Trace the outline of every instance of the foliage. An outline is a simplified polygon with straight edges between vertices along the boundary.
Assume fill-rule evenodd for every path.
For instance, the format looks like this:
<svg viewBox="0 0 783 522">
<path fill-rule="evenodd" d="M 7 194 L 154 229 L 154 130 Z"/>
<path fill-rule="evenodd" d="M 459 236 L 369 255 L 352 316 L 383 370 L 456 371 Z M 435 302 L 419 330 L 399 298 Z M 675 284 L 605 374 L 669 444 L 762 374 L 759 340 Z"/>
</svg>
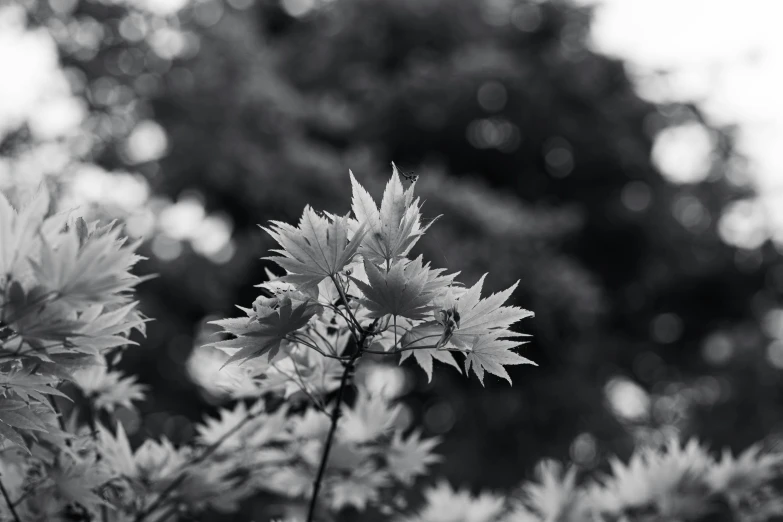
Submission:
<svg viewBox="0 0 783 522">
<path fill-rule="evenodd" d="M 297 229 L 279 222 L 267 230 L 282 247 L 273 258 L 287 273 L 259 285 L 262 293 L 241 318 L 214 321 L 229 338 L 206 345 L 224 354 L 222 367 L 245 364 L 244 380 L 236 383 L 238 397 L 255 397 L 199 424 L 193 444 L 175 445 L 167 439 L 147 439 L 134 450 L 122 424 L 112 414 L 144 397 L 143 385 L 111 368 L 121 357 L 132 329 L 143 331 L 145 319 L 136 309 L 132 293 L 140 279 L 129 272 L 140 259 L 117 226 L 86 222 L 67 214 L 48 216 L 48 191 L 42 190 L 16 208 L 0 195 L 3 218 L 2 382 L 4 398 L 0 399 L 1 475 L 5 517 L 17 520 L 165 521 L 206 511 L 234 513 L 246 498 L 261 491 L 308 505 L 307 520 L 328 519 L 349 507 L 362 512 L 373 506 L 386 514 L 400 508 L 390 494 L 423 478 L 440 458 L 434 451 L 439 441 L 401 424 L 401 405 L 353 377 L 356 366 L 373 357 L 400 356 L 400 364 L 411 354 L 431 380 L 433 358 L 455 365 L 456 352 L 482 383 L 485 372 L 510 380 L 504 366 L 531 362 L 515 353 L 521 335 L 508 328 L 533 313 L 505 304 L 515 287 L 481 299 L 484 277 L 469 289 L 418 259 L 407 259 L 410 244 L 421 235 L 418 200 L 412 198 L 415 181 L 405 191 L 395 167 L 377 215 L 374 203 L 353 176 L 354 218 L 318 214 L 308 206 Z M 693 439 L 683 449 L 675 440 L 662 449 L 639 449 L 627 464 L 610 459 L 610 475 L 577 485 L 576 469 L 544 461 L 537 470 L 537 481 L 525 484 L 515 496 L 455 491 L 444 481 L 424 492 L 425 507 L 399 520 L 438 522 L 578 521 L 697 520 L 723 509 L 735 520 L 767 520 L 783 508 L 773 485 L 780 474 L 783 457 L 752 447 L 736 458 L 726 452 L 718 462 Z M 70 398 L 59 389 L 68 381 L 80 389 L 85 401 L 64 414 L 53 397 Z M 347 390 L 356 386 L 351 405 L 344 405 Z"/>
<path fill-rule="evenodd" d="M 735 458 L 727 451 L 716 461 L 698 441 L 691 439 L 683 448 L 677 440 L 670 440 L 664 447 L 639 447 L 626 465 L 617 459 L 610 459 L 611 472 L 603 476 L 577 482 L 577 468 L 564 469 L 560 463 L 549 460 L 542 461 L 536 468 L 534 480 L 523 484 L 516 493 L 506 496 L 489 493 L 473 496 L 467 491 L 455 491 L 445 482 L 425 491 L 425 505 L 418 514 L 399 519 L 412 522 L 574 522 L 590 520 L 605 522 L 724 521 L 763 521 L 776 519 L 781 510 L 779 486 L 774 482 L 783 469 L 783 454 L 762 452 L 758 445 L 751 446 Z"/>
<path fill-rule="evenodd" d="M 0 407 L 0 435 L 16 478 L 5 492 L 8 514 L 16 519 L 51 520 L 63 516 L 74 506 L 90 517 L 118 520 L 168 519 L 182 510 L 236 510 L 241 499 L 259 490 L 293 498 L 312 499 L 309 518 L 313 517 L 320 487 L 324 506 L 336 512 L 348 506 L 362 510 L 381 499 L 380 491 L 396 484 L 409 485 L 439 459 L 432 452 L 438 442 L 398 426 L 400 406 L 360 385 L 351 407 L 341 410 L 343 397 L 356 365 L 365 354 L 394 355 L 413 351 L 462 352 L 481 378 L 483 366 L 493 373 L 505 375 L 501 365 L 529 362 L 509 351 L 518 344 L 508 326 L 531 313 L 503 305 L 511 290 L 480 301 L 481 282 L 467 290 L 458 287 L 453 278 L 404 256 L 422 231 L 412 185 L 405 192 L 395 168 L 378 214 L 369 213 L 372 200 L 353 177 L 354 192 L 365 195 L 356 203 L 355 219 L 319 215 L 308 206 L 298 228 L 275 222 L 268 231 L 283 248 L 272 259 L 286 269 L 287 275 L 260 285 L 263 291 L 243 318 L 214 321 L 232 338 L 211 343 L 211 348 L 229 355 L 222 367 L 236 362 L 249 363 L 248 378 L 258 399 L 248 407 L 242 402 L 199 427 L 195 445 L 176 447 L 167 440 L 147 440 L 134 452 L 121 424 L 105 428 L 100 414 L 114 424 L 111 414 L 144 397 L 143 387 L 110 367 L 118 361 L 132 329 L 143 330 L 144 319 L 136 310 L 131 291 L 141 281 L 129 271 L 140 258 L 115 225 L 103 226 L 66 215 L 47 216 L 48 192 L 43 190 L 16 210 L 4 196 L 0 198 L 3 232 L 2 308 L 3 398 Z M 51 395 L 69 398 L 57 388 L 68 380 L 85 396 L 85 413 L 71 407 L 67 423 Z M 299 391 L 311 406 L 293 413 L 285 401 Z"/>
</svg>

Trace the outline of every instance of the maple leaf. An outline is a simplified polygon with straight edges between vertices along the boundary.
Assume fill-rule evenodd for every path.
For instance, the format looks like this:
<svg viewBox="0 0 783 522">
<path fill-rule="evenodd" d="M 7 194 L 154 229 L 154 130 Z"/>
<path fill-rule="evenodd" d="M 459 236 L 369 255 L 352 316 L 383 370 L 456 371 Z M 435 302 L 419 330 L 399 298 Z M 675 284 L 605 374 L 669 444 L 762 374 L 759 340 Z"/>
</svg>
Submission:
<svg viewBox="0 0 783 522">
<path fill-rule="evenodd" d="M 393 166 L 393 173 L 385 189 L 380 209 L 376 205 L 373 199 L 350 172 L 352 187 L 352 208 L 354 216 L 360 225 L 368 228 L 359 250 L 362 255 L 376 263 L 386 263 L 406 255 L 433 222 L 422 227 L 420 223 L 420 208 L 419 199 L 413 199 L 414 182 L 407 190 L 403 189 L 396 166 Z"/>
<path fill-rule="evenodd" d="M 140 478 L 145 482 L 153 482 L 170 483 L 171 479 L 187 464 L 186 448 L 178 449 L 164 436 L 161 440 L 147 439 L 136 450 L 133 455 L 134 465 L 136 476 Z"/>
<path fill-rule="evenodd" d="M 439 289 L 449 284 L 456 275 L 440 276 L 441 270 L 430 270 L 428 265 L 423 265 L 421 256 L 412 261 L 400 260 L 393 263 L 388 271 L 382 271 L 373 263 L 365 259 L 364 266 L 369 284 L 353 277 L 351 279 L 365 295 L 361 303 L 369 309 L 369 317 L 374 318 L 389 314 L 416 320 L 423 319 L 432 308 L 432 301 Z"/>
<path fill-rule="evenodd" d="M 504 367 L 509 365 L 530 364 L 536 364 L 510 350 L 522 344 L 511 340 L 498 338 L 504 334 L 495 334 L 475 335 L 473 344 L 468 352 L 462 352 L 466 355 L 465 366 L 466 375 L 472 369 L 483 385 L 483 378 L 485 371 L 505 379 L 511 384 L 511 379 Z"/>
<path fill-rule="evenodd" d="M 346 409 L 340 422 L 341 433 L 343 440 L 354 442 L 365 442 L 376 438 L 391 429 L 400 411 L 401 406 L 390 406 L 389 401 L 379 394 L 372 394 L 363 388 L 359 388 L 358 396 L 353 407 Z"/>
<path fill-rule="evenodd" d="M 644 448 L 635 452 L 626 466 L 616 457 L 609 460 L 612 473 L 591 491 L 591 503 L 598 512 L 609 514 L 621 514 L 626 508 L 644 506 L 661 515 L 660 520 L 692 520 L 704 515 L 708 508 L 707 497 L 710 493 L 707 472 L 714 464 L 714 460 L 697 440 L 691 439 L 683 448 L 678 440 L 671 438 L 665 448 Z"/>
<path fill-rule="evenodd" d="M 410 485 L 416 477 L 425 474 L 429 465 L 439 462 L 443 458 L 439 455 L 433 454 L 433 450 L 440 442 L 439 438 L 432 438 L 421 440 L 421 431 L 414 431 L 404 440 L 401 431 L 395 431 L 386 457 L 390 473 L 402 483 Z"/>
<path fill-rule="evenodd" d="M 73 373 L 73 380 L 82 391 L 92 402 L 95 407 L 112 413 L 116 407 L 121 406 L 132 409 L 132 401 L 144 400 L 146 386 L 136 383 L 136 376 L 123 376 L 121 372 L 109 371 L 105 365 L 94 365 Z"/>
<path fill-rule="evenodd" d="M 87 238 L 83 238 L 78 227 L 73 227 L 54 238 L 42 239 L 40 258 L 32 263 L 38 281 L 49 290 L 57 293 L 59 299 L 75 306 L 96 303 L 106 304 L 124 301 L 122 293 L 129 290 L 142 281 L 139 277 L 132 275 L 129 271 L 142 257 L 135 254 L 136 248 L 140 245 L 141 240 L 126 246 L 127 238 L 120 238 L 121 229 L 117 228 L 110 230 L 111 225 L 98 229 L 97 224 L 93 224 L 94 232 Z"/>
<path fill-rule="evenodd" d="M 324 395 L 338 388 L 344 367 L 338 360 L 325 357 L 309 347 L 301 345 L 296 345 L 290 350 L 288 358 L 274 364 L 268 371 L 264 380 L 259 383 L 261 388 L 266 391 L 271 387 L 282 387 L 285 399 L 301 392 L 307 396 L 318 395 Z M 325 343 L 320 337 L 316 337 L 312 340 L 321 345 L 327 354 L 330 348 L 323 346 Z M 343 340 L 343 345 L 347 344 Z"/>
<path fill-rule="evenodd" d="M 15 399 L 0 399 L 0 439 L 4 447 L 7 440 L 28 451 L 30 451 L 21 434 L 29 431 L 33 431 L 46 433 L 51 428 L 44 423 L 38 416 L 47 409 L 39 405 L 34 406 L 27 402 Z"/>
<path fill-rule="evenodd" d="M 347 219 L 343 217 L 335 217 L 332 221 L 319 215 L 307 205 L 297 228 L 282 222 L 272 221 L 272 227 L 261 227 L 276 240 L 283 249 L 272 250 L 282 255 L 263 258 L 275 262 L 289 273 L 280 280 L 299 285 L 304 288 L 315 286 L 325 278 L 334 276 L 342 270 L 344 266 L 350 262 L 360 245 L 365 232 L 362 227 L 355 231 L 352 238 L 348 241 L 348 230 Z"/>
<path fill-rule="evenodd" d="M 27 268 L 27 258 L 34 253 L 37 244 L 35 236 L 43 221 L 48 209 L 50 200 L 48 192 L 43 189 L 39 189 L 34 197 L 18 211 L 13 207 L 4 194 L 0 192 L 0 278 L 4 278 L 7 274 L 11 274 L 16 281 L 23 274 L 19 274 Z"/>
<path fill-rule="evenodd" d="M 516 288 L 518 283 L 501 292 L 493 294 L 486 298 L 480 300 L 480 294 L 486 274 L 485 273 L 474 286 L 468 289 L 456 300 L 456 309 L 459 315 L 459 327 L 455 329 L 451 338 L 451 343 L 462 349 L 470 349 L 474 343 L 475 337 L 490 334 L 508 338 L 523 336 L 508 330 L 509 326 L 522 319 L 534 316 L 533 312 L 513 306 L 503 306 L 503 304 L 510 296 Z"/>
<path fill-rule="evenodd" d="M 117 423 L 117 434 L 115 436 L 101 424 L 97 424 L 99 446 L 102 456 L 109 464 L 114 471 L 121 475 L 132 477 L 137 476 L 137 471 L 132 450 L 122 423 Z"/>
<path fill-rule="evenodd" d="M 246 360 L 268 354 L 268 362 L 272 361 L 278 353 L 287 336 L 305 326 L 316 313 L 319 307 L 311 301 L 302 301 L 295 305 L 290 296 L 282 296 L 277 303 L 275 308 L 269 306 L 268 314 L 261 317 L 254 317 L 218 320 L 210 323 L 223 327 L 226 332 L 238 336 L 233 339 L 208 344 L 222 350 L 230 355 L 224 366 L 235 361 L 242 359 Z M 255 315 L 255 311 L 247 310 L 248 315 Z"/>
<path fill-rule="evenodd" d="M 429 487 L 424 491 L 425 507 L 419 514 L 403 519 L 404 522 L 441 522 L 454 521 L 491 522 L 498 519 L 505 509 L 505 497 L 493 493 L 483 492 L 477 496 L 473 496 L 467 489 L 455 490 L 448 482 L 440 481 L 433 487 Z"/>
<path fill-rule="evenodd" d="M 67 396 L 54 387 L 59 384 L 60 378 L 53 376 L 48 376 L 33 374 L 34 368 L 37 372 L 37 364 L 15 369 L 7 373 L 0 373 L 0 394 L 5 389 L 10 389 L 24 401 L 28 401 L 32 398 L 45 405 L 50 403 L 45 395 L 54 395 L 71 400 Z"/>
<path fill-rule="evenodd" d="M 75 331 L 69 339 L 77 350 L 91 351 L 89 353 L 105 353 L 108 349 L 128 345 L 134 345 L 138 343 L 127 338 L 133 328 L 145 334 L 145 323 L 150 321 L 141 315 L 136 309 L 138 302 L 132 302 L 122 306 L 115 304 L 114 308 L 101 305 L 93 305 L 79 314 L 78 319 L 83 325 Z"/>
<path fill-rule="evenodd" d="M 285 438 L 283 427 L 286 421 L 287 407 L 281 407 L 271 415 L 259 414 L 255 407 L 248 408 L 240 401 L 233 410 L 223 409 L 219 411 L 220 419 L 208 417 L 203 424 L 198 425 L 196 429 L 199 442 L 207 446 L 214 444 L 219 440 L 223 441 L 217 453 L 230 454 L 242 448 L 250 448 L 256 450 L 267 443 Z M 248 417 L 254 417 L 248 421 Z"/>
<path fill-rule="evenodd" d="M 376 468 L 373 464 L 368 462 L 354 469 L 348 477 L 340 476 L 331 486 L 330 496 L 332 509 L 339 510 L 350 505 L 359 510 L 364 510 L 369 503 L 377 502 L 379 495 L 379 489 L 389 484 L 389 474 L 381 469 Z"/>
<path fill-rule="evenodd" d="M 403 363 L 412 354 L 415 360 L 424 371 L 428 378 L 428 382 L 432 382 L 433 368 L 433 361 L 434 359 L 454 367 L 461 372 L 460 368 L 457 364 L 453 356 L 450 352 L 439 350 L 435 348 L 427 348 L 423 349 L 418 349 L 402 352 L 399 363 Z"/>
<path fill-rule="evenodd" d="M 67 503 L 72 502 L 78 503 L 89 511 L 95 512 L 99 506 L 110 506 L 107 502 L 95 492 L 111 478 L 111 472 L 104 466 L 100 466 L 96 455 L 88 455 L 84 457 L 77 457 L 71 453 L 71 459 L 59 459 L 57 465 L 50 468 L 49 473 L 53 483 L 49 494 L 58 495 Z"/>
<path fill-rule="evenodd" d="M 0 399 L 0 441 L 4 442 L 8 440 L 23 448 L 28 449 L 26 444 L 20 434 L 29 431 L 43 434 L 50 433 L 54 436 L 62 436 L 62 431 L 57 427 L 54 418 L 54 411 L 46 395 L 56 395 L 71 400 L 53 386 L 59 383 L 60 379 L 54 376 L 33 374 L 33 371 L 38 371 L 39 363 L 30 363 L 26 366 L 12 366 L 10 370 L 6 369 L 0 373 L 0 395 L 5 398 Z M 20 403 L 25 406 L 20 408 Z M 14 361 L 14 365 L 20 364 Z"/>
<path fill-rule="evenodd" d="M 225 352 L 208 345 L 195 347 L 186 364 L 188 374 L 193 381 L 209 394 L 222 399 L 229 398 L 241 399 L 241 398 L 258 396 L 261 392 L 254 383 L 251 373 L 252 362 L 261 360 L 257 359 L 241 366 L 237 365 L 228 366 L 221 369 L 228 356 Z"/>
<path fill-rule="evenodd" d="M 712 488 L 717 491 L 728 491 L 731 495 L 740 492 L 750 491 L 775 478 L 783 464 L 783 453 L 768 453 L 762 452 L 761 446 L 757 444 L 749 447 L 735 458 L 727 448 L 723 452 L 721 458 L 710 471 L 708 478 Z"/>
<path fill-rule="evenodd" d="M 553 460 L 544 460 L 537 465 L 535 471 L 536 480 L 524 484 L 520 492 L 521 502 L 514 507 L 510 520 L 524 522 L 586 520 L 590 519 L 588 514 L 583 491 L 579 489 L 576 483 L 577 469 L 573 465 L 564 470 L 560 463 Z"/>
<path fill-rule="evenodd" d="M 8 315 L 16 320 L 10 323 L 11 329 L 15 331 L 24 342 L 28 344 L 34 349 L 40 350 L 48 346 L 59 345 L 63 343 L 85 325 L 84 321 L 79 320 L 77 312 L 65 302 L 57 301 L 40 304 L 40 299 L 38 307 L 20 303 L 18 309 L 15 302 L 7 307 Z M 6 349 L 12 348 L 8 343 Z"/>
<path fill-rule="evenodd" d="M 439 322 L 429 321 L 415 326 L 404 334 L 400 342 L 401 346 L 406 350 L 401 353 L 399 363 L 401 364 L 407 359 L 412 356 L 425 372 L 428 378 L 428 382 L 431 382 L 433 373 L 433 359 L 452 366 L 459 371 L 462 371 L 451 352 L 440 350 L 439 345 L 439 340 L 442 336 L 444 328 Z"/>
</svg>

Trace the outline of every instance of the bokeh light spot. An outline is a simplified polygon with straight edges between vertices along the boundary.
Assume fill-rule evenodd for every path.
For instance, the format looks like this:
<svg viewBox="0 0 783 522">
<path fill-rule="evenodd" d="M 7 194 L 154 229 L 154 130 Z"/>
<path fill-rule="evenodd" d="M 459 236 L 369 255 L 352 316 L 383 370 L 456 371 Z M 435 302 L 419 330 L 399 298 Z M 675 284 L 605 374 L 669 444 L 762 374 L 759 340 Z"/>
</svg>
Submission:
<svg viewBox="0 0 783 522">
<path fill-rule="evenodd" d="M 300 17 L 305 15 L 315 7 L 315 0 L 282 0 L 282 7 L 288 14 L 294 17 Z"/>
<path fill-rule="evenodd" d="M 511 13 L 511 23 L 517 30 L 525 32 L 532 32 L 537 30 L 541 25 L 543 18 L 541 11 L 541 8 L 536 5 L 527 3 L 524 3 L 514 7 Z"/>
<path fill-rule="evenodd" d="M 712 165 L 713 140 L 710 134 L 702 125 L 693 123 L 664 129 L 656 138 L 652 153 L 653 161 L 663 174 L 673 181 L 680 183 L 693 183 L 704 180 L 709 173 Z"/>
<path fill-rule="evenodd" d="M 711 222 L 709 214 L 706 208 L 698 198 L 688 195 L 678 195 L 675 199 L 672 205 L 672 211 L 675 218 L 686 228 L 695 232 L 703 231 Z"/>
<path fill-rule="evenodd" d="M 664 344 L 669 344 L 675 342 L 681 337 L 683 330 L 683 325 L 682 320 L 677 314 L 671 313 L 658 314 L 652 321 L 651 326 L 651 335 L 656 342 Z"/>
<path fill-rule="evenodd" d="M 190 239 L 196 233 L 203 222 L 205 215 L 205 210 L 202 203 L 198 198 L 191 196 L 186 196 L 181 198 L 178 202 L 162 210 L 159 219 L 160 227 L 166 234 L 172 238 L 180 240 Z"/>
<path fill-rule="evenodd" d="M 647 209 L 650 204 L 652 197 L 651 191 L 648 185 L 641 181 L 633 181 L 626 184 L 623 188 L 621 194 L 621 200 L 624 206 L 630 210 L 636 212 L 641 212 Z"/>
<path fill-rule="evenodd" d="M 180 241 L 162 234 L 160 234 L 154 238 L 151 244 L 152 253 L 159 259 L 163 261 L 171 261 L 177 258 L 182 254 L 183 248 Z"/>
<path fill-rule="evenodd" d="M 702 344 L 702 356 L 705 361 L 713 365 L 720 365 L 724 364 L 730 360 L 734 353 L 734 346 L 729 336 L 722 332 L 714 332 L 705 339 Z"/>
<path fill-rule="evenodd" d="M 766 221 L 762 207 L 757 200 L 748 199 L 731 203 L 724 211 L 718 223 L 718 231 L 721 237 L 727 244 L 750 250 L 760 247 L 768 238 Z"/>
<path fill-rule="evenodd" d="M 239 10 L 243 10 L 248 8 L 254 4 L 254 0 L 228 0 L 228 4 L 233 8 Z"/>
<path fill-rule="evenodd" d="M 382 396 L 390 400 L 396 399 L 406 392 L 409 386 L 405 370 L 397 366 L 382 364 L 367 364 L 364 369 L 364 384 L 369 392 Z"/>
<path fill-rule="evenodd" d="M 766 352 L 767 359 L 770 364 L 774 367 L 778 369 L 783 369 L 783 340 L 775 340 L 768 344 Z"/>
<path fill-rule="evenodd" d="M 448 432 L 454 425 L 456 418 L 453 407 L 447 402 L 443 401 L 436 403 L 426 410 L 423 421 L 427 429 L 434 433 L 440 434 Z"/>
<path fill-rule="evenodd" d="M 138 123 L 127 139 L 125 145 L 125 151 L 128 158 L 132 163 L 142 163 L 156 160 L 161 158 L 165 154 L 168 147 L 168 140 L 165 132 L 159 124 L 150 120 L 146 120 Z"/>
<path fill-rule="evenodd" d="M 489 81 L 480 86 L 477 93 L 477 98 L 480 105 L 485 111 L 492 112 L 501 111 L 505 106 L 507 102 L 507 92 L 505 87 L 500 82 L 494 81 Z"/>
<path fill-rule="evenodd" d="M 581 466 L 590 467 L 595 465 L 597 458 L 597 445 L 595 437 L 591 434 L 586 432 L 580 434 L 575 438 L 570 446 L 570 455 L 573 462 Z"/>
<path fill-rule="evenodd" d="M 559 137 L 555 137 L 548 140 L 544 146 L 544 156 L 547 169 L 552 176 L 558 178 L 563 178 L 569 175 L 572 171 L 574 167 L 574 160 L 572 150 L 570 144 L 564 139 Z"/>
<path fill-rule="evenodd" d="M 616 415 L 622 419 L 631 420 L 645 419 L 648 415 L 650 406 L 650 398 L 646 391 L 640 386 L 631 380 L 624 377 L 614 377 L 608 381 L 605 387 L 605 394 L 610 406 Z"/>
</svg>

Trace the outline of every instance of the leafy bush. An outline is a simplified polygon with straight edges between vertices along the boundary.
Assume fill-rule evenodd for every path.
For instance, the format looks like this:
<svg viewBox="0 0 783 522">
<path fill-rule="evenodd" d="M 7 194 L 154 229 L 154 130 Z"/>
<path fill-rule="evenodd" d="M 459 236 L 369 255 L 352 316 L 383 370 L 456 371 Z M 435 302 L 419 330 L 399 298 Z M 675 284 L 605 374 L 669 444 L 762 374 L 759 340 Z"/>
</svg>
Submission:
<svg viewBox="0 0 783 522">
<path fill-rule="evenodd" d="M 537 479 L 512 496 L 456 491 L 443 482 L 425 491 L 425 506 L 410 513 L 396 492 L 428 474 L 438 441 L 409 428 L 400 405 L 359 371 L 399 355 L 400 364 L 411 357 L 432 380 L 435 359 L 484 381 L 486 373 L 511 381 L 505 367 L 532 362 L 514 352 L 525 336 L 509 328 L 533 313 L 505 304 L 516 287 L 481 298 L 483 278 L 467 289 L 452 275 L 408 254 L 432 222 L 422 222 L 420 200 L 414 197 L 415 178 L 401 179 L 395 168 L 379 206 L 352 175 L 352 217 L 321 214 L 307 206 L 297 227 L 275 221 L 265 229 L 281 246 L 270 259 L 286 270 L 281 277 L 270 276 L 243 317 L 215 321 L 224 337 L 200 348 L 207 358 L 220 361 L 221 368 L 201 376 L 218 382 L 237 404 L 199 425 L 194 443 L 178 447 L 167 440 L 146 440 L 133 450 L 115 410 L 144 398 L 144 387 L 115 369 L 134 329 L 143 334 L 146 318 L 137 310 L 132 291 L 143 280 L 129 272 L 140 259 L 116 224 L 89 223 L 68 213 L 49 215 L 49 195 L 44 191 L 14 205 L 0 195 L 1 353 L 0 440 L 4 447 L 0 461 L 5 520 L 167 521 L 208 511 L 235 512 L 242 500 L 261 492 L 289 499 L 293 519 L 330 519 L 347 507 L 360 511 L 373 507 L 400 520 L 445 521 L 695 520 L 723 509 L 737 520 L 765 520 L 783 508 L 772 488 L 782 457 L 752 448 L 735 459 L 727 453 L 717 462 L 694 440 L 683 449 L 675 441 L 664 449 L 639 449 L 627 465 L 611 460 L 611 475 L 593 482 L 578 483 L 576 470 L 546 461 L 539 466 Z"/>
</svg>

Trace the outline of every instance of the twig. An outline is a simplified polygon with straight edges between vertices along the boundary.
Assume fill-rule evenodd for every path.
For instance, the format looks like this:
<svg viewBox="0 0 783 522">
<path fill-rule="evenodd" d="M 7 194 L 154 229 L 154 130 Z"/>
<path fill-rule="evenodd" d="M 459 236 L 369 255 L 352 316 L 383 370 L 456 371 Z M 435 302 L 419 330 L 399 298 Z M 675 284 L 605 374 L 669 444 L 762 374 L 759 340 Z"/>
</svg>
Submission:
<svg viewBox="0 0 783 522">
<path fill-rule="evenodd" d="M 87 403 L 87 409 L 88 419 L 90 426 L 92 438 L 97 445 L 98 439 L 98 428 L 97 428 L 99 412 L 92 402 L 92 397 L 88 397 Z M 106 505 L 101 505 L 101 518 L 102 522 L 108 522 L 108 510 Z"/>
<path fill-rule="evenodd" d="M 318 496 L 324 476 L 329 454 L 338 423 L 343 396 L 350 374 L 354 367 L 355 361 L 362 355 L 365 342 L 370 335 L 374 333 L 380 318 L 375 319 L 368 329 L 363 329 L 351 311 L 345 294 L 336 277 L 332 276 L 332 280 L 338 290 L 347 312 L 361 336 L 357 339 L 357 334 L 349 323 L 353 338 L 356 343 L 356 352 L 350 356 L 350 360 L 346 364 L 341 379 L 331 417 L 331 425 L 325 443 L 321 460 L 313 486 L 313 491 L 308 510 L 307 522 L 313 522 Z"/>
<path fill-rule="evenodd" d="M 334 355 L 327 354 L 314 344 L 293 335 L 293 334 L 289 337 L 286 337 L 286 340 L 293 342 L 298 343 L 313 349 L 323 356 L 329 358 L 341 361 L 346 361 L 350 359 L 350 357 L 342 357 Z"/>
<path fill-rule="evenodd" d="M 333 438 L 337 427 L 344 390 L 347 386 L 348 377 L 354 366 L 355 360 L 361 353 L 361 344 L 358 351 L 352 356 L 350 361 L 346 365 L 343 372 L 335 403 L 331 416 L 331 424 L 324 447 L 322 457 L 313 487 L 313 493 L 310 502 L 308 511 L 307 522 L 313 522 L 314 515 L 318 496 L 323 479 Z"/>
<path fill-rule="evenodd" d="M 324 342 L 331 353 L 332 356 L 337 357 L 341 357 L 337 353 L 332 345 L 331 341 L 327 338 L 316 328 L 310 329 Z M 315 341 L 315 339 L 312 340 Z"/>
<path fill-rule="evenodd" d="M 438 335 L 434 335 L 424 336 L 412 342 L 401 348 L 396 349 L 387 351 L 380 351 L 367 349 L 363 349 L 362 352 L 383 355 L 394 355 L 403 352 L 411 350 L 422 349 L 430 349 L 437 348 L 437 345 L 411 346 L 414 344 L 425 339 L 431 338 L 440 337 L 439 333 Z"/>
<path fill-rule="evenodd" d="M 328 415 L 328 413 L 323 405 L 318 401 L 314 395 L 310 393 L 295 361 L 294 364 L 294 368 L 296 373 L 299 378 L 298 380 L 292 375 L 279 368 L 276 364 L 271 364 L 275 369 L 282 374 L 298 385 L 300 389 L 310 400 L 315 409 Z"/>
<path fill-rule="evenodd" d="M 50 480 L 50 477 L 47 476 L 32 485 L 28 485 L 24 493 L 21 494 L 17 500 L 12 503 L 13 507 L 19 506 L 22 502 L 40 486 Z"/>
<path fill-rule="evenodd" d="M 13 517 L 16 522 L 22 522 L 13 504 L 1 478 L 0 479 L 0 490 L 10 510 Z"/>
</svg>

